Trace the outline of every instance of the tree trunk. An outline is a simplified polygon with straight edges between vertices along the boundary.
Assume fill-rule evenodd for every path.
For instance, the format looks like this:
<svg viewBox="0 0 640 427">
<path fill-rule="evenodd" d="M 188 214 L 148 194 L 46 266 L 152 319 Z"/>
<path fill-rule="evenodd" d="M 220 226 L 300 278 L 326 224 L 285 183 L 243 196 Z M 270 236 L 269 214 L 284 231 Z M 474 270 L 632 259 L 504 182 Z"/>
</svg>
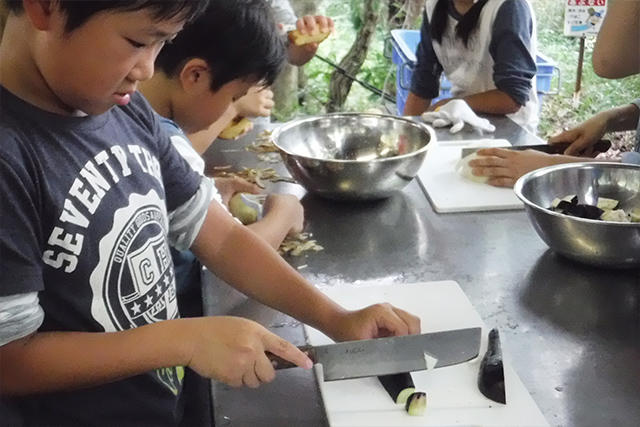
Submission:
<svg viewBox="0 0 640 427">
<path fill-rule="evenodd" d="M 349 75 L 354 76 L 358 73 L 366 58 L 371 40 L 375 30 L 378 19 L 378 2 L 375 0 L 364 0 L 364 9 L 363 13 L 362 26 L 359 31 L 354 42 L 349 51 L 339 64 Z M 330 112 L 340 111 L 344 103 L 352 85 L 353 81 L 337 70 L 335 70 L 331 76 L 329 87 L 329 100 L 327 106 L 327 111 Z"/>
<path fill-rule="evenodd" d="M 404 8 L 405 10 L 405 18 L 401 28 L 408 29 L 416 29 L 418 21 L 421 15 L 422 9 L 424 4 L 424 0 L 406 0 Z"/>
</svg>

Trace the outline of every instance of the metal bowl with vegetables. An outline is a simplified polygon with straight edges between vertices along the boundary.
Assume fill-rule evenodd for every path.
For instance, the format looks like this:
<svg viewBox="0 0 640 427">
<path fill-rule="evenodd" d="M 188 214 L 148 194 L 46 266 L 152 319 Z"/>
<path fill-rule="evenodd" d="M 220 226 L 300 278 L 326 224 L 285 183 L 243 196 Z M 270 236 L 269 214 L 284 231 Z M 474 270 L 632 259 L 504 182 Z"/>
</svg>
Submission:
<svg viewBox="0 0 640 427">
<path fill-rule="evenodd" d="M 275 130 L 273 134 L 274 143 L 280 152 L 287 168 L 293 177 L 310 192 L 333 199 L 360 200 L 385 198 L 404 187 L 414 178 L 423 162 L 429 145 L 436 139 L 432 128 L 407 118 L 378 114 L 352 113 L 335 113 L 296 120 L 285 124 Z"/>
<path fill-rule="evenodd" d="M 539 235 L 554 251 L 575 260 L 597 266 L 621 268 L 640 268 L 640 166 L 627 164 L 586 162 L 551 166 L 533 171 L 520 178 L 514 186 L 515 193 L 523 202 L 532 224 Z"/>
</svg>

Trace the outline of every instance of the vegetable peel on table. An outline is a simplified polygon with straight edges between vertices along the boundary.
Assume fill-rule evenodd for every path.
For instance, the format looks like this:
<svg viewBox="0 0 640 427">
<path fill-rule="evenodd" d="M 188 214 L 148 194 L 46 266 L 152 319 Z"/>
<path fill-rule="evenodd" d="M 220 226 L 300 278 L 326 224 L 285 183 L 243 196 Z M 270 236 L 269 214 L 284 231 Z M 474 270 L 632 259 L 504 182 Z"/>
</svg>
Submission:
<svg viewBox="0 0 640 427">
<path fill-rule="evenodd" d="M 478 377 L 478 387 L 484 396 L 496 402 L 506 404 L 506 399 L 504 375 L 502 352 L 498 329 L 494 328 L 489 332 L 488 345 L 487 350 L 481 362 Z"/>
</svg>

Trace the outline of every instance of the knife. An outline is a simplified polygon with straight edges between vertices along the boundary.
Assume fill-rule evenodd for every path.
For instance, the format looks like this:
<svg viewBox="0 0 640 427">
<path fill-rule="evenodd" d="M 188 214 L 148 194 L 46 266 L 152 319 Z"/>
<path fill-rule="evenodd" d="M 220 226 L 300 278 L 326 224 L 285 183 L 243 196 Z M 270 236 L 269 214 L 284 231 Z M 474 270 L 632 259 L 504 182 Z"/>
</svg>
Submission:
<svg viewBox="0 0 640 427">
<path fill-rule="evenodd" d="M 321 364 L 325 381 L 348 379 L 392 374 L 438 368 L 466 362 L 478 356 L 481 337 L 481 327 L 470 328 L 422 334 L 354 341 L 350 341 L 327 345 L 298 347 L 315 363 Z M 276 369 L 283 369 L 295 367 L 293 364 L 267 351 L 267 355 Z"/>
<path fill-rule="evenodd" d="M 491 148 L 502 148 L 512 150 L 521 151 L 531 149 L 551 154 L 562 154 L 571 143 L 566 142 L 560 142 L 562 143 L 548 144 L 520 145 L 518 146 L 492 147 Z M 611 146 L 611 141 L 603 139 L 595 143 L 592 147 L 595 153 L 605 152 L 609 150 Z M 483 148 L 488 148 L 490 147 L 470 147 L 461 149 L 461 159 Z"/>
</svg>

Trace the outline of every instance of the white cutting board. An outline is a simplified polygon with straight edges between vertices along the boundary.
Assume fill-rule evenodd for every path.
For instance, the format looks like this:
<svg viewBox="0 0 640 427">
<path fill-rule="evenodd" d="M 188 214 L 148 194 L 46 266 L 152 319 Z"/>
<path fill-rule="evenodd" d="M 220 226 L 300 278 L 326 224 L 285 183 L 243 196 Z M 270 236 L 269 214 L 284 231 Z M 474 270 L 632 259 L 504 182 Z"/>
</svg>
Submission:
<svg viewBox="0 0 640 427">
<path fill-rule="evenodd" d="M 480 326 L 484 328 L 480 356 L 470 362 L 432 370 L 411 373 L 417 389 L 427 393 L 427 409 L 424 417 L 409 416 L 401 405 L 396 405 L 376 378 L 369 378 L 324 382 L 320 364 L 315 367 L 330 425 L 334 427 L 453 426 L 549 426 L 537 406 L 509 363 L 509 345 L 501 335 L 505 363 L 505 382 L 507 405 L 492 402 L 481 394 L 477 387 L 477 376 L 482 356 L 486 349 L 488 330 L 457 283 L 452 281 L 365 286 L 338 286 L 321 288 L 324 293 L 348 309 L 355 309 L 379 302 L 389 302 L 420 317 L 422 332 L 431 332 Z M 310 345 L 320 345 L 332 342 L 328 337 L 313 328 L 304 326 Z"/>
<path fill-rule="evenodd" d="M 482 139 L 480 140 L 446 141 L 437 141 L 428 151 L 424 162 L 418 173 L 418 178 L 429 198 L 435 211 L 439 213 L 521 209 L 523 205 L 511 188 L 500 188 L 481 183 L 477 183 L 460 176 L 455 167 L 461 156 L 461 148 L 474 147 L 503 147 L 512 145 L 505 139 Z"/>
</svg>

